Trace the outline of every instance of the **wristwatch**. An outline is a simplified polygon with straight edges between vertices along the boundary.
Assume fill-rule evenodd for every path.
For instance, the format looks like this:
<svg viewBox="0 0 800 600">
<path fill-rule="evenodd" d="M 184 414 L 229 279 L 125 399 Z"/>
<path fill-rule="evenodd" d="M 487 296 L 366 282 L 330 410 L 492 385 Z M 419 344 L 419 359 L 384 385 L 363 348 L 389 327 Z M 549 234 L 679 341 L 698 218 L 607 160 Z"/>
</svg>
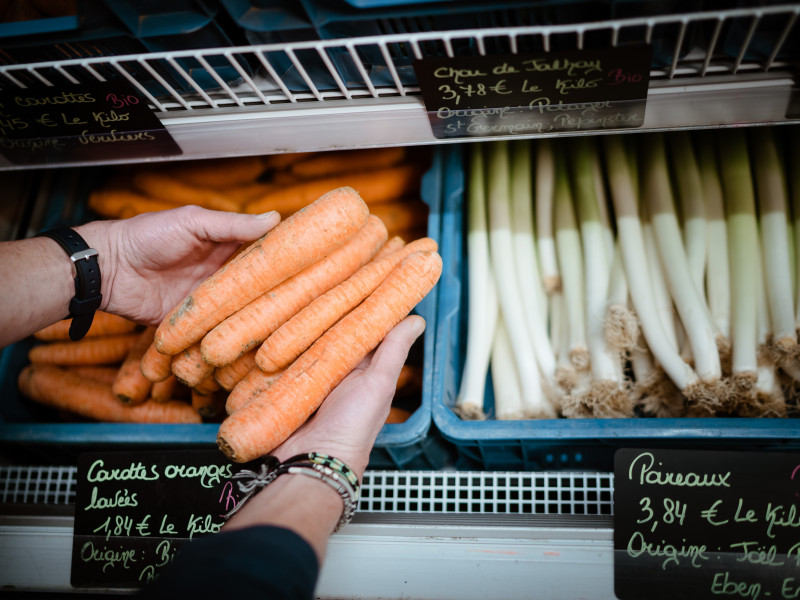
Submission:
<svg viewBox="0 0 800 600">
<path fill-rule="evenodd" d="M 70 340 L 77 341 L 84 337 L 91 326 L 95 312 L 99 309 L 102 300 L 101 287 L 101 276 L 97 258 L 98 254 L 97 250 L 89 247 L 85 240 L 73 229 L 65 227 L 49 230 L 39 233 L 37 237 L 43 236 L 53 239 L 64 249 L 75 266 L 76 271 L 75 282 L 75 296 L 70 300 L 68 318 L 72 318 L 69 333 Z"/>
</svg>

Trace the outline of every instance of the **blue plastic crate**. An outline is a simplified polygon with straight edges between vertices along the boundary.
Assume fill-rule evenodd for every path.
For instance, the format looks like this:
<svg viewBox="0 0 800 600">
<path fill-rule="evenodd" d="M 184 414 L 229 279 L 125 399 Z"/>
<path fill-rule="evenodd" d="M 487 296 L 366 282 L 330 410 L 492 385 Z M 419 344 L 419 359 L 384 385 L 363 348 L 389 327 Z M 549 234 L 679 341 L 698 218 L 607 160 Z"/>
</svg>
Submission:
<svg viewBox="0 0 800 600">
<path fill-rule="evenodd" d="M 705 418 L 555 419 L 507 421 L 494 420 L 491 380 L 487 375 L 485 410 L 490 418 L 484 421 L 464 421 L 454 413 L 465 355 L 467 299 L 467 258 L 465 246 L 464 195 L 464 168 L 462 162 L 452 170 L 444 196 L 441 251 L 444 266 L 439 297 L 433 388 L 433 423 L 445 439 L 455 444 L 459 454 L 458 467 L 499 470 L 579 469 L 613 471 L 613 453 L 621 447 L 683 448 L 688 449 L 784 450 L 800 448 L 800 419 Z"/>
<path fill-rule="evenodd" d="M 17 386 L 18 374 L 27 362 L 27 353 L 34 341 L 27 339 L 2 349 L 0 358 L 0 444 L 31 446 L 51 444 L 80 448 L 164 445 L 189 445 L 206 446 L 215 444 L 218 423 L 190 425 L 128 424 L 86 422 L 64 422 L 54 410 L 29 401 L 19 394 Z M 455 448 L 433 431 L 431 414 L 435 335 L 439 285 L 413 310 L 427 320 L 426 331 L 418 342 L 423 370 L 421 401 L 406 422 L 383 425 L 370 458 L 370 467 L 381 469 L 438 469 L 455 461 Z M 37 229 L 76 224 L 95 218 L 86 208 L 85 201 L 89 191 L 102 180 L 105 170 L 87 169 L 58 171 L 52 187 L 54 192 L 48 203 L 48 210 L 41 220 Z M 442 191 L 452 161 L 447 161 L 447 148 L 438 148 L 432 154 L 432 164 L 422 177 L 421 197 L 429 206 L 428 235 L 440 242 Z M 74 203 L 71 193 L 73 189 L 83 201 Z"/>
</svg>

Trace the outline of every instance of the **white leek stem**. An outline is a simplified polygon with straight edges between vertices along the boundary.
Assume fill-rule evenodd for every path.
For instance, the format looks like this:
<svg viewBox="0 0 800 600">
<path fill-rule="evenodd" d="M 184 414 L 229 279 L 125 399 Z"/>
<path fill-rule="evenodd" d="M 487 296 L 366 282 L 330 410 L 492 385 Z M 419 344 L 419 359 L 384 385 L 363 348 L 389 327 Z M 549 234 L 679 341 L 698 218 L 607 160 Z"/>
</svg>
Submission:
<svg viewBox="0 0 800 600">
<path fill-rule="evenodd" d="M 724 338 L 730 338 L 730 278 L 727 231 L 722 191 L 716 157 L 716 150 L 710 133 L 700 133 L 698 140 L 699 147 L 698 158 L 706 205 L 708 250 L 705 288 L 710 312 L 716 328 Z"/>
<path fill-rule="evenodd" d="M 675 321 L 675 310 L 664 275 L 662 263 L 658 250 L 653 226 L 645 205 L 642 209 L 642 234 L 645 246 L 645 257 L 650 275 L 650 282 L 654 303 L 653 308 L 656 312 L 664 332 L 666 343 L 678 353 L 681 347 L 677 337 L 677 327 Z"/>
<path fill-rule="evenodd" d="M 570 148 L 570 156 L 572 164 L 572 184 L 580 227 L 581 246 L 583 251 L 584 296 L 586 324 L 586 335 L 593 379 L 603 381 L 618 381 L 619 355 L 609 349 L 605 341 L 604 329 L 606 312 L 608 288 L 611 268 L 607 246 L 606 229 L 602 219 L 598 201 L 593 164 L 594 160 L 594 148 L 587 137 L 577 137 Z"/>
<path fill-rule="evenodd" d="M 689 365 L 687 365 L 665 339 L 665 333 L 654 307 L 654 301 L 646 259 L 645 247 L 637 204 L 637 195 L 633 187 L 626 154 L 621 136 L 612 136 L 605 137 L 607 168 L 617 226 L 617 230 L 624 261 L 626 274 L 629 284 L 631 300 L 641 324 L 643 334 L 654 356 L 666 373 L 679 389 L 683 390 L 697 382 L 697 376 Z"/>
<path fill-rule="evenodd" d="M 671 192 L 662 134 L 651 134 L 645 146 L 645 167 L 643 184 L 651 209 L 651 218 L 666 280 L 677 311 L 688 337 L 694 361 L 695 372 L 704 382 L 717 384 L 721 377 L 721 366 L 714 328 L 711 323 L 704 297 L 693 283 Z"/>
<path fill-rule="evenodd" d="M 553 227 L 553 217 L 555 174 L 555 163 L 553 146 L 551 141 L 546 139 L 536 141 L 535 164 L 535 218 L 537 246 L 543 284 L 547 295 L 551 294 L 561 289 L 561 278 L 558 266 Z"/>
<path fill-rule="evenodd" d="M 757 333 L 758 289 L 764 285 L 759 278 L 760 266 L 759 234 L 757 225 L 754 190 L 744 132 L 736 129 L 721 130 L 717 138 L 720 161 L 720 174 L 726 208 L 726 218 L 728 229 L 728 238 L 732 242 L 728 244 L 731 281 L 731 323 L 732 369 L 734 377 L 744 381 L 755 381 L 757 377 Z"/>
<path fill-rule="evenodd" d="M 511 181 L 512 224 L 516 277 L 524 307 L 525 325 L 530 336 L 539 367 L 550 388 L 557 364 L 547 331 L 547 300 L 541 281 L 537 260 L 534 233 L 530 143 L 526 140 L 512 142 L 510 148 L 512 152 L 510 177 Z"/>
<path fill-rule="evenodd" d="M 526 412 L 532 418 L 550 418 L 556 415 L 544 392 L 533 346 L 524 326 L 525 318 L 520 292 L 516 280 L 512 235 L 510 189 L 510 172 L 508 146 L 507 140 L 489 143 L 489 153 L 487 177 L 488 187 L 488 210 L 490 230 L 490 254 L 501 310 L 507 321 L 516 325 L 508 328 L 519 375 Z"/>
<path fill-rule="evenodd" d="M 470 157 L 467 217 L 468 305 L 466 355 L 456 407 L 456 412 L 464 419 L 481 419 L 484 414 L 484 391 L 498 310 L 495 287 L 490 265 L 488 227 L 486 208 L 486 186 L 485 167 L 480 144 L 473 144 Z"/>
<path fill-rule="evenodd" d="M 683 237 L 690 273 L 696 289 L 705 297 L 705 272 L 708 240 L 705 195 L 701 176 L 693 145 L 688 132 L 674 132 L 669 135 L 670 157 L 679 198 Z"/>
<path fill-rule="evenodd" d="M 782 166 L 775 140 L 770 128 L 758 127 L 752 132 L 754 165 L 761 238 L 762 260 L 767 297 L 772 326 L 773 344 L 777 351 L 787 354 L 796 352 L 797 336 L 795 325 L 794 302 L 791 287 L 791 269 L 789 260 L 790 248 L 787 232 L 788 195 Z"/>
<path fill-rule="evenodd" d="M 566 324 L 569 329 L 569 346 L 570 358 L 577 369 L 589 368 L 589 356 L 587 342 L 584 306 L 584 271 L 580 235 L 577 225 L 569 183 L 569 175 L 567 166 L 563 160 L 564 156 L 560 154 L 556 166 L 555 208 L 555 238 L 565 304 L 567 315 Z"/>
<path fill-rule="evenodd" d="M 623 260 L 619 242 L 616 240 L 608 288 L 606 313 L 604 329 L 604 337 L 608 345 L 621 353 L 627 352 L 635 347 L 640 334 L 639 323 L 634 311 L 629 307 L 629 290 L 624 270 Z"/>
<path fill-rule="evenodd" d="M 498 318 L 492 347 L 491 367 L 495 414 L 495 420 L 517 420 L 526 418 L 523 402 L 521 388 L 513 351 L 504 318 L 501 313 Z"/>
</svg>

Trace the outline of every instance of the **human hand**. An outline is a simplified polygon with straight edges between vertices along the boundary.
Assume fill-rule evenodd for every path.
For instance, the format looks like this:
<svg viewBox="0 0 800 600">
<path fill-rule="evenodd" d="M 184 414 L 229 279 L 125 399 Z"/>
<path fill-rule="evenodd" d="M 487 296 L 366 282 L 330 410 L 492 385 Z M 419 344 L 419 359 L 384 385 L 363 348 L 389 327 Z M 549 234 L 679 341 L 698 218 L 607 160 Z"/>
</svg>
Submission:
<svg viewBox="0 0 800 600">
<path fill-rule="evenodd" d="M 371 449 L 388 415 L 401 369 L 414 342 L 424 332 L 425 322 L 422 317 L 414 315 L 406 318 L 389 332 L 375 351 L 369 355 L 331 392 L 311 419 L 271 453 L 283 461 L 295 455 L 316 452 L 324 453 L 344 461 L 361 478 L 367 466 Z"/>
<path fill-rule="evenodd" d="M 186 206 L 169 210 L 142 214 L 125 220 L 92 222 L 75 228 L 99 254 L 103 299 L 101 310 L 121 315 L 141 324 L 156 325 L 201 282 L 211 275 L 242 243 L 255 240 L 274 227 L 281 220 L 278 214 L 249 215 L 209 210 L 194 206 Z"/>
</svg>

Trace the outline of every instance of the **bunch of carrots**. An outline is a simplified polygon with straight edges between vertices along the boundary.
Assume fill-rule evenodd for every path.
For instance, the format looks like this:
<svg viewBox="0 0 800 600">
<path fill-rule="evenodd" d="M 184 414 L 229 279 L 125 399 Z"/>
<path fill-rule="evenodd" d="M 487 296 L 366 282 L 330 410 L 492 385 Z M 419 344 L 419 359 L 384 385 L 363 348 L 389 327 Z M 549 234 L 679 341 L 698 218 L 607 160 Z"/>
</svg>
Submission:
<svg viewBox="0 0 800 600">
<path fill-rule="evenodd" d="M 218 439 L 220 448 L 233 460 L 244 462 L 270 452 L 302 425 L 315 411 L 331 390 L 369 354 L 395 325 L 405 318 L 436 284 L 443 268 L 436 241 L 425 236 L 407 242 L 398 236 L 390 236 L 386 227 L 354 189 L 344 186 L 324 193 L 315 201 L 290 215 L 271 231 L 238 252 L 171 311 L 159 326 L 125 334 L 125 346 L 116 356 L 125 358 L 112 384 L 105 383 L 108 398 L 125 407 L 148 406 L 157 387 L 173 379 L 191 393 L 192 404 L 185 403 L 195 419 L 223 413 Z M 44 371 L 40 357 L 31 355 L 32 364 L 20 375 L 20 387 L 24 395 L 47 403 L 51 398 L 41 391 Z M 401 375 L 397 390 L 418 389 L 421 377 L 420 369 L 407 364 Z M 400 422 L 410 413 L 395 406 L 387 422 Z M 121 387 L 121 379 L 130 378 L 130 387 Z M 81 413 L 80 406 L 60 406 Z M 97 418 L 112 420 L 104 413 Z"/>
<path fill-rule="evenodd" d="M 427 161 L 427 153 L 414 152 L 402 147 L 381 148 L 225 158 L 119 168 L 104 185 L 92 192 L 89 199 L 89 207 L 99 215 L 109 218 L 126 218 L 144 212 L 162 210 L 188 204 L 197 205 L 212 209 L 255 214 L 275 210 L 284 218 L 314 201 L 329 190 L 344 186 L 355 188 L 369 205 L 372 213 L 381 218 L 392 236 L 397 235 L 409 240 L 424 236 L 427 230 L 428 206 L 419 198 L 420 180 Z"/>
<path fill-rule="evenodd" d="M 19 373 L 18 384 L 22 394 L 38 402 L 68 413 L 90 419 L 113 422 L 158 423 L 198 423 L 208 415 L 207 403 L 199 390 L 186 387 L 173 375 L 155 384 L 147 379 L 140 370 L 141 355 L 152 343 L 155 327 L 138 327 L 133 321 L 106 312 L 98 312 L 86 336 L 81 341 L 71 341 L 68 334 L 70 321 L 61 321 L 34 334 L 39 343 L 31 347 L 28 353 L 29 364 Z"/>
<path fill-rule="evenodd" d="M 637 136 L 501 142 L 474 148 L 470 158 L 467 244 L 469 280 L 467 351 L 456 410 L 466 420 L 487 418 L 483 395 L 487 372 L 492 374 L 496 419 L 575 417 L 795 417 L 800 389 L 800 274 L 800 177 L 800 134 L 762 127 L 749 130 L 655 133 Z"/>
</svg>

